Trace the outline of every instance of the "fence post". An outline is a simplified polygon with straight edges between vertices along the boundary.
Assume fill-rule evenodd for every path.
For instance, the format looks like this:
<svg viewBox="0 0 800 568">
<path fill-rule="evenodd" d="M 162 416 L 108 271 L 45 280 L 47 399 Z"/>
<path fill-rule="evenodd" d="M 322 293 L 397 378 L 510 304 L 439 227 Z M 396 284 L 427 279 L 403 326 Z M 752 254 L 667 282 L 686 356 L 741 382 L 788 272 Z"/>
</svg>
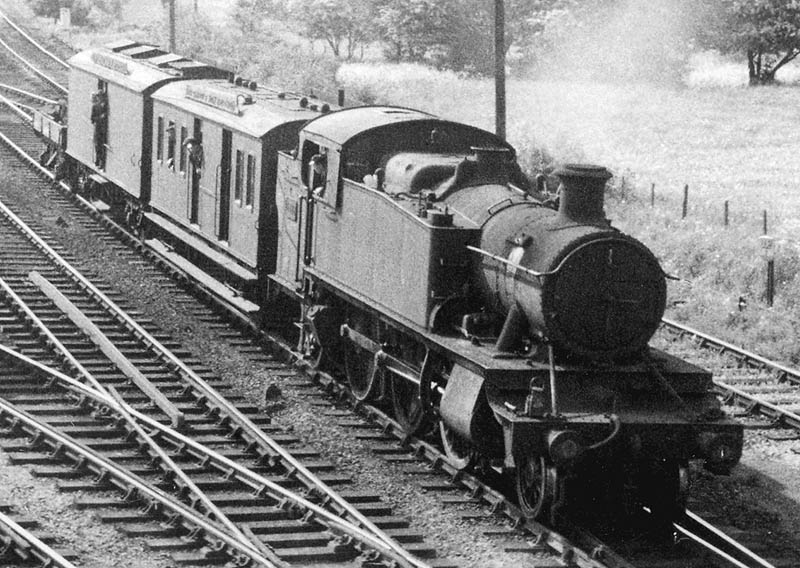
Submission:
<svg viewBox="0 0 800 568">
<path fill-rule="evenodd" d="M 727 227 L 729 226 L 729 200 L 725 200 L 724 203 L 724 213 L 723 218 L 724 226 Z"/>
<path fill-rule="evenodd" d="M 774 299 L 775 284 L 774 265 L 775 261 L 774 258 L 767 261 L 767 288 L 766 293 L 767 305 L 772 308 Z"/>
<path fill-rule="evenodd" d="M 682 206 L 682 219 L 685 219 L 687 215 L 688 205 L 688 200 L 689 186 L 687 183 L 684 187 L 683 201 Z"/>
<path fill-rule="evenodd" d="M 763 210 L 763 235 L 767 235 L 768 233 L 768 221 L 767 210 Z"/>
<path fill-rule="evenodd" d="M 655 199 L 655 183 L 651 183 L 650 194 L 650 205 L 652 209 L 654 207 Z"/>
<path fill-rule="evenodd" d="M 765 297 L 768 307 L 772 307 L 774 302 L 775 286 L 775 259 L 776 253 L 775 249 L 776 245 L 775 240 L 769 236 L 765 235 L 760 237 L 762 255 L 766 262 L 766 282 Z"/>
</svg>

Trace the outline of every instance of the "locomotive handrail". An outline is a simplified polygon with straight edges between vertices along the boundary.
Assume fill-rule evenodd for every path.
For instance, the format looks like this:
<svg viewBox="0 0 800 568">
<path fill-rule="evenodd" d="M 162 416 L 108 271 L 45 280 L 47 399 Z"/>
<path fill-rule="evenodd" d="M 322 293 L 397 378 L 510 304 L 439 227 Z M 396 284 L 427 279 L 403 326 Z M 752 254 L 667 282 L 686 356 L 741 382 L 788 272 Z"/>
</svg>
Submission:
<svg viewBox="0 0 800 568">
<path fill-rule="evenodd" d="M 295 281 L 300 281 L 301 261 L 300 263 L 301 253 L 301 245 L 304 227 L 303 220 L 303 205 L 307 200 L 307 196 L 301 196 L 298 201 L 298 230 L 296 247 L 295 270 Z"/>
<path fill-rule="evenodd" d="M 480 248 L 467 245 L 466 248 L 471 251 L 482 255 L 497 261 L 510 267 L 528 274 L 536 278 L 538 278 L 553 273 L 538 272 L 527 268 L 515 263 L 513 263 L 502 257 L 489 252 Z"/>
<path fill-rule="evenodd" d="M 615 241 L 615 239 L 609 237 L 587 241 L 572 249 L 559 263 L 553 270 L 542 272 L 535 271 L 512 262 L 500 256 L 480 248 L 466 245 L 467 249 L 497 261 L 512 268 L 523 272 L 537 278 L 554 275 L 558 273 L 572 256 L 586 247 L 599 243 Z M 659 265 L 659 269 L 665 278 L 670 278 L 670 277 Z"/>
</svg>

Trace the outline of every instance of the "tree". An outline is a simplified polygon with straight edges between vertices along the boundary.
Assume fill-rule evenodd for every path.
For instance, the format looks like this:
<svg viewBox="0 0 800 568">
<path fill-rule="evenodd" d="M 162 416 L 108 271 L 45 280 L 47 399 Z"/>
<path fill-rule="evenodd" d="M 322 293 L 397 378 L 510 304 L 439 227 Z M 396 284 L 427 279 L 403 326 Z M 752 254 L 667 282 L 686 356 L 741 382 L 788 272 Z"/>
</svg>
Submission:
<svg viewBox="0 0 800 568">
<path fill-rule="evenodd" d="M 493 68 L 495 5 L 495 0 L 378 0 L 376 6 L 378 16 L 377 20 L 380 37 L 388 46 L 387 56 L 394 60 L 429 61 L 439 66 L 459 71 L 463 70 L 483 74 L 491 73 Z M 543 20 L 542 13 L 564 0 L 505 0 L 505 45 L 507 51 L 517 48 L 525 50 L 536 33 L 540 32 Z"/>
<path fill-rule="evenodd" d="M 263 31 L 263 24 L 266 17 L 280 18 L 284 16 L 282 3 L 275 0 L 237 0 L 233 10 L 231 16 L 234 21 L 245 35 L 253 34 Z"/>
<path fill-rule="evenodd" d="M 336 57 L 342 57 L 345 49 L 347 59 L 351 59 L 359 48 L 372 39 L 372 20 L 373 16 L 372 3 L 368 0 L 295 0 L 291 6 L 292 15 L 299 21 L 304 31 L 309 38 L 323 40 L 329 45 Z"/>
<path fill-rule="evenodd" d="M 71 12 L 71 24 L 78 26 L 82 26 L 88 24 L 88 16 L 93 5 L 87 0 L 33 0 L 31 3 L 31 8 L 36 15 L 49 18 L 56 20 L 60 17 L 60 8 L 69 8 Z"/>
<path fill-rule="evenodd" d="M 453 0 L 438 1 L 434 0 L 394 0 L 379 2 L 377 23 L 381 39 L 387 44 L 386 54 L 389 59 L 394 60 L 422 61 L 428 53 L 438 45 L 447 44 L 447 37 L 456 23 L 454 15 L 458 6 Z"/>
<path fill-rule="evenodd" d="M 699 38 L 702 46 L 717 49 L 724 53 L 745 55 L 747 62 L 750 85 L 769 84 L 774 83 L 777 71 L 800 55 L 800 0 L 719 0 L 715 5 L 715 9 L 705 14 L 707 23 L 699 32 Z"/>
</svg>

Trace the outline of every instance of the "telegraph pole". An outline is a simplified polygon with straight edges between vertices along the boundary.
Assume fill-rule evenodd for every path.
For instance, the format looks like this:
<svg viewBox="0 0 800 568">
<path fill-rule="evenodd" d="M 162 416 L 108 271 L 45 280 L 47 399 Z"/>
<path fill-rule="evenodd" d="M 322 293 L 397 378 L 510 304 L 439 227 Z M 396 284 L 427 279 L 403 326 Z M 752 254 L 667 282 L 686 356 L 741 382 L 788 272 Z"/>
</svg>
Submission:
<svg viewBox="0 0 800 568">
<path fill-rule="evenodd" d="M 176 8 L 175 6 L 176 0 L 169 0 L 169 48 L 170 52 L 175 53 L 176 51 L 176 26 L 175 22 L 176 16 Z"/>
<path fill-rule="evenodd" d="M 494 38 L 495 72 L 495 104 L 496 126 L 496 133 L 500 138 L 506 139 L 506 93 L 505 70 L 505 41 L 504 37 L 505 19 L 504 0 L 495 0 L 495 29 Z"/>
</svg>

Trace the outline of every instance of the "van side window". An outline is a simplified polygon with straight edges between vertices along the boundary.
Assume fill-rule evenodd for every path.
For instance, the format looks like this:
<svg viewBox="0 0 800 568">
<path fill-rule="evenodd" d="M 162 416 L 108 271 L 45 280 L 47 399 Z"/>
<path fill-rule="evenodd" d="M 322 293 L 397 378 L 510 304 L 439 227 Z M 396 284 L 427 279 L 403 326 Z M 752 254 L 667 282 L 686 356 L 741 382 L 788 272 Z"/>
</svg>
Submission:
<svg viewBox="0 0 800 568">
<path fill-rule="evenodd" d="M 187 138 L 187 129 L 185 126 L 181 126 L 180 133 L 180 150 L 179 171 L 183 174 L 186 170 L 186 165 L 187 151 L 185 146 L 185 142 Z"/>
<path fill-rule="evenodd" d="M 156 154 L 156 158 L 159 162 L 163 160 L 163 147 L 164 125 L 164 118 L 160 116 L 158 117 L 157 134 L 156 146 L 157 148 Z"/>
<path fill-rule="evenodd" d="M 169 121 L 167 129 L 167 166 L 174 171 L 175 167 L 175 157 L 176 135 L 176 126 L 174 121 Z"/>
<path fill-rule="evenodd" d="M 244 153 L 240 150 L 236 150 L 236 156 L 234 194 L 234 198 L 240 205 L 242 198 L 242 192 L 244 181 Z"/>
<path fill-rule="evenodd" d="M 255 184 L 255 159 L 253 155 L 249 154 L 247 156 L 247 173 L 246 184 L 245 205 L 252 207 L 253 203 Z"/>
</svg>

